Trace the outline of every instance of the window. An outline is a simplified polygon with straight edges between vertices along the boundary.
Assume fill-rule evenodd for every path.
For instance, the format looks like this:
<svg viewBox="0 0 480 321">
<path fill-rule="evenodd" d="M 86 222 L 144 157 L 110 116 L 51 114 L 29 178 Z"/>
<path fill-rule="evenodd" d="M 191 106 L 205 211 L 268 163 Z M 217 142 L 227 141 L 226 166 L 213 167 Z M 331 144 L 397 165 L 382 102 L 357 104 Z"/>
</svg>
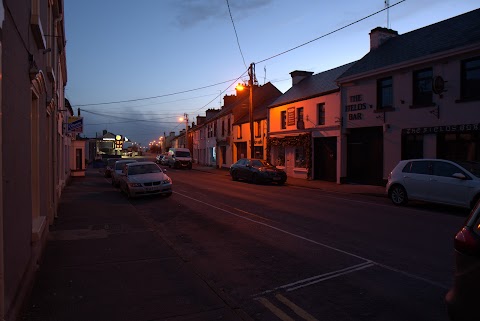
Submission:
<svg viewBox="0 0 480 321">
<path fill-rule="evenodd" d="M 227 131 L 227 135 L 230 136 L 231 132 L 231 125 L 230 118 L 228 118 Z"/>
<path fill-rule="evenodd" d="M 480 57 L 468 60 L 462 62 L 461 67 L 461 99 L 480 99 Z"/>
<path fill-rule="evenodd" d="M 433 164 L 433 175 L 445 177 L 451 177 L 454 175 L 452 174 L 460 173 L 466 176 L 467 177 L 469 177 L 466 173 L 456 166 L 449 163 L 438 161 L 434 161 Z"/>
<path fill-rule="evenodd" d="M 423 140 L 424 136 L 420 134 L 411 134 L 407 135 L 402 135 L 402 147 L 401 158 L 402 160 L 409 159 L 423 158 Z"/>
<path fill-rule="evenodd" d="M 281 129 L 286 129 L 286 111 L 282 111 L 281 114 Z"/>
<path fill-rule="evenodd" d="M 280 145 L 275 147 L 273 155 L 275 155 L 275 157 L 273 161 L 271 162 L 276 166 L 285 166 L 285 150 L 284 146 Z"/>
<path fill-rule="evenodd" d="M 297 128 L 299 129 L 303 129 L 305 128 L 304 123 L 303 114 L 304 116 L 304 108 L 302 107 L 298 108 L 297 109 Z"/>
<path fill-rule="evenodd" d="M 259 121 L 255 122 L 255 137 L 261 137 L 261 123 L 262 122 Z"/>
<path fill-rule="evenodd" d="M 254 146 L 254 158 L 259 159 L 263 159 L 263 154 L 264 154 L 263 150 L 263 146 Z"/>
<path fill-rule="evenodd" d="M 240 139 L 242 138 L 242 125 L 238 125 L 237 127 L 238 129 L 237 134 L 237 138 Z"/>
<path fill-rule="evenodd" d="M 217 135 L 217 122 L 215 121 L 213 125 L 213 136 L 211 137 L 216 137 Z"/>
<path fill-rule="evenodd" d="M 306 168 L 306 163 L 305 150 L 303 146 L 297 146 L 295 149 L 295 167 L 298 168 Z"/>
<path fill-rule="evenodd" d="M 317 124 L 320 125 L 325 125 L 325 104 L 323 103 L 321 103 L 317 105 L 317 110 L 318 120 Z"/>
<path fill-rule="evenodd" d="M 433 104 L 432 95 L 432 83 L 433 73 L 431 68 L 413 72 L 413 105 L 422 106 L 428 106 Z"/>
<path fill-rule="evenodd" d="M 388 78 L 379 79 L 377 82 L 377 109 L 381 109 L 394 107 L 393 106 L 393 84 L 392 77 L 388 77 Z"/>
<path fill-rule="evenodd" d="M 222 136 L 225 136 L 225 122 L 226 121 L 222 120 Z"/>
<path fill-rule="evenodd" d="M 428 175 L 431 173 L 430 168 L 431 168 L 430 163 L 429 161 L 414 161 L 408 163 L 403 170 L 403 172 L 411 173 Z"/>
</svg>

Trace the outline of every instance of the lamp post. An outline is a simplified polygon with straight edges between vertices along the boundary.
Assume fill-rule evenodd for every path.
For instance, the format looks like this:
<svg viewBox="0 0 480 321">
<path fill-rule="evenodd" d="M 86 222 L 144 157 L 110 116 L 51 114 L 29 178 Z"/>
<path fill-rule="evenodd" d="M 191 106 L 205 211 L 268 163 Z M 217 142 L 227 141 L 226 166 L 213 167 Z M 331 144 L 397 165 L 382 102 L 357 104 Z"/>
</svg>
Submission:
<svg viewBox="0 0 480 321">
<path fill-rule="evenodd" d="M 251 148 L 251 158 L 254 158 L 255 154 L 254 153 L 254 134 L 253 113 L 253 92 L 254 78 L 254 74 L 255 64 L 251 62 L 249 70 L 249 84 L 250 88 L 249 103 L 249 122 L 250 128 Z"/>
<path fill-rule="evenodd" d="M 186 126 L 185 137 L 185 142 L 184 146 L 185 148 L 189 148 L 188 145 L 188 122 L 189 122 L 188 118 L 188 114 L 184 113 L 184 117 L 182 117 L 181 116 L 180 121 L 185 121 Z"/>
</svg>

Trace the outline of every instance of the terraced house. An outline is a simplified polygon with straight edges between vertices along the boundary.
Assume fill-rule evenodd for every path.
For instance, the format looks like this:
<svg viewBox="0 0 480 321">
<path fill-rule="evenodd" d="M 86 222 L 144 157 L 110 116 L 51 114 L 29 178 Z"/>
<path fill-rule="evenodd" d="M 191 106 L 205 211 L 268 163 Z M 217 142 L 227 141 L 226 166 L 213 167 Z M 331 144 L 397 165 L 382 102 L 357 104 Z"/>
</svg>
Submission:
<svg viewBox="0 0 480 321">
<path fill-rule="evenodd" d="M 473 11 L 400 35 L 395 31 L 383 28 L 374 28 L 370 34 L 370 51 L 340 76 L 337 80 L 341 87 L 342 124 L 347 143 L 342 160 L 340 172 L 343 180 L 375 184 L 382 184 L 399 160 L 413 158 L 443 158 L 453 160 L 480 161 L 480 8 Z"/>
</svg>

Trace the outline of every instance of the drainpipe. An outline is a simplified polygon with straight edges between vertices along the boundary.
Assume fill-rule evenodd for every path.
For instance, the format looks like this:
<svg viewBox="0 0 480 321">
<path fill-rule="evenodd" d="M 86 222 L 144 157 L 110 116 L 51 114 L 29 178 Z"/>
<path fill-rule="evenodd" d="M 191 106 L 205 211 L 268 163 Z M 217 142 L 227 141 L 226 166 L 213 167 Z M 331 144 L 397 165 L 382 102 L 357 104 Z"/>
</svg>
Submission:
<svg viewBox="0 0 480 321">
<path fill-rule="evenodd" d="M 2 41 L 2 37 L 0 37 L 0 156 L 0 178 L 0 319 L 4 319 L 6 315 L 5 306 L 5 279 L 6 279 L 4 274 L 5 270 L 4 249 L 4 227 L 3 223 L 4 219 L 3 196 L 3 161 L 2 157 L 7 153 L 3 153 L 3 141 L 2 132 L 3 114 L 2 101 L 3 103 L 2 94 L 2 88 L 3 70 L 1 60 L 2 62 L 2 54 L 3 48 Z M 0 5 L 0 29 L 1 31 L 4 19 L 4 12 L 3 1 Z"/>
</svg>

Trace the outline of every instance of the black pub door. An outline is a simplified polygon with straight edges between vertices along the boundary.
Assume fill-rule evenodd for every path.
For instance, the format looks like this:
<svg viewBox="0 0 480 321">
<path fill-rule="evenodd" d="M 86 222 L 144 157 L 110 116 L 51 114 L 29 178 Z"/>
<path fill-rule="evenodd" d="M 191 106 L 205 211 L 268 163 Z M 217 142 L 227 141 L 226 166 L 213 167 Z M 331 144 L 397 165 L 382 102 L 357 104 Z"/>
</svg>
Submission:
<svg viewBox="0 0 480 321">
<path fill-rule="evenodd" d="M 337 149 L 337 137 L 325 137 L 323 138 L 314 138 L 314 166 L 313 170 L 314 174 L 314 179 L 329 181 L 334 182 L 336 181 L 337 171 L 336 172 Z"/>
<path fill-rule="evenodd" d="M 369 127 L 363 128 L 351 129 L 347 139 L 347 176 L 348 181 L 358 183 L 364 184 L 383 185 L 383 127 Z"/>
</svg>

